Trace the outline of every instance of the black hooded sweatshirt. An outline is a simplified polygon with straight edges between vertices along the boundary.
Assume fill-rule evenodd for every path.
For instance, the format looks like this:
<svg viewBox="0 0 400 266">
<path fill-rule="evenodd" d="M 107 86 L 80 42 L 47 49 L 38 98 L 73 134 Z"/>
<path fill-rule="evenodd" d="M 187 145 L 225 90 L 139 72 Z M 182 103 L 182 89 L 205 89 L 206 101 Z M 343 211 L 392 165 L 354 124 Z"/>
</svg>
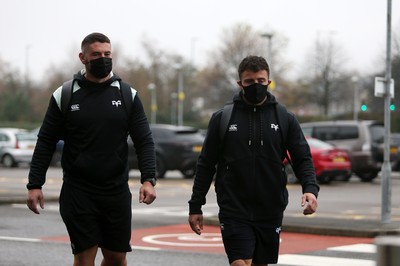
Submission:
<svg viewBox="0 0 400 266">
<path fill-rule="evenodd" d="M 285 157 L 285 145 L 290 154 L 294 170 L 302 185 L 303 193 L 308 192 L 318 196 L 319 187 L 316 182 L 315 172 L 309 147 L 298 122 L 293 115 L 285 110 L 288 114 L 277 119 L 277 102 L 274 96 L 268 92 L 267 99 L 262 106 L 252 106 L 245 103 L 240 93 L 234 96 L 234 109 L 223 144 L 219 136 L 222 109 L 214 113 L 210 120 L 206 137 L 198 160 L 196 176 L 194 181 L 192 197 L 189 202 L 189 214 L 202 214 L 201 208 L 206 202 L 206 195 L 212 182 L 218 166 L 215 184 L 217 199 L 221 215 L 253 221 L 270 219 L 283 217 L 283 213 L 288 203 L 288 192 L 286 188 L 287 181 L 283 161 Z M 279 132 L 282 128 L 287 128 L 286 132 Z M 284 146 L 282 138 L 286 134 Z M 285 123 L 284 127 L 279 124 Z"/>
<path fill-rule="evenodd" d="M 129 172 L 128 163 L 128 149 L 127 142 L 128 132 L 133 141 L 138 157 L 142 180 L 155 177 L 155 155 L 154 144 L 148 122 L 141 102 L 135 90 L 131 88 L 133 102 L 130 115 L 128 115 L 120 89 L 120 78 L 111 73 L 111 78 L 103 83 L 94 83 L 85 79 L 82 71 L 73 76 L 75 80 L 71 99 L 65 116 L 61 111 L 61 93 L 62 87 L 58 88 L 52 95 L 44 120 L 38 135 L 38 139 L 32 159 L 27 189 L 41 188 L 45 182 L 45 176 L 53 154 L 56 144 L 60 139 L 64 139 L 64 145 L 62 158 L 63 178 L 65 182 L 79 189 L 100 194 L 115 194 L 128 189 Z"/>
</svg>

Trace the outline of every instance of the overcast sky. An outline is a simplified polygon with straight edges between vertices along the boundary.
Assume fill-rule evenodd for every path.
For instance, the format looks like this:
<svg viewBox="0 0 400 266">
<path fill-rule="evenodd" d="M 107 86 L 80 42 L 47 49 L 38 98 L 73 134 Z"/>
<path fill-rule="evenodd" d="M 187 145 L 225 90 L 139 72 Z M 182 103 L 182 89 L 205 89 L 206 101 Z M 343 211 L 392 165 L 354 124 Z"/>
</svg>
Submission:
<svg viewBox="0 0 400 266">
<path fill-rule="evenodd" d="M 159 48 L 172 52 L 178 53 L 199 65 L 204 64 L 207 53 L 216 48 L 221 36 L 222 30 L 242 22 L 250 24 L 254 29 L 261 32 L 274 31 L 286 36 L 289 42 L 286 58 L 294 64 L 294 69 L 300 69 L 306 55 L 317 38 L 317 34 L 327 34 L 341 45 L 348 58 L 348 67 L 366 73 L 373 71 L 380 57 L 385 56 L 387 0 L 381 0 L 228 0 L 51 0 L 1 0 L 0 25 L 1 41 L 0 58 L 20 70 L 23 75 L 28 67 L 32 79 L 41 79 L 49 67 L 67 61 L 75 49 L 77 56 L 69 60 L 78 60 L 80 42 L 88 34 L 96 31 L 104 33 L 109 36 L 114 46 L 120 48 L 123 55 L 132 59 L 144 57 L 140 40 L 144 37 L 155 41 Z M 400 27 L 400 0 L 392 0 L 392 27 L 399 35 Z"/>
</svg>

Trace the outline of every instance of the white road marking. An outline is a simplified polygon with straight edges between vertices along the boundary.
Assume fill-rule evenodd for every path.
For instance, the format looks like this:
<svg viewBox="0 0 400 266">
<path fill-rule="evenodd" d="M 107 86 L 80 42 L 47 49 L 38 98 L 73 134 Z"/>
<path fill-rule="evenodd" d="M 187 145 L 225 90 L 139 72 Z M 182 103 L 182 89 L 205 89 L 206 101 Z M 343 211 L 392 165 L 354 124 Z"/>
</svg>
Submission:
<svg viewBox="0 0 400 266">
<path fill-rule="evenodd" d="M 185 204 L 185 206 L 178 206 L 156 207 L 144 207 L 138 208 L 132 207 L 132 214 L 137 215 L 152 215 L 156 214 L 158 216 L 167 216 L 184 217 L 188 217 L 188 208 Z M 218 211 L 217 204 L 208 204 L 211 206 L 203 207 L 203 216 L 210 216 L 217 215 Z M 43 211 L 59 212 L 59 205 L 51 203 L 49 204 L 45 204 L 45 208 Z M 21 209 L 25 209 L 27 208 L 26 204 L 12 204 L 12 207 Z"/>
<path fill-rule="evenodd" d="M 32 238 L 28 238 L 14 237 L 0 236 L 0 240 L 12 241 L 25 242 L 41 242 L 41 240 L 40 239 Z"/>
<path fill-rule="evenodd" d="M 160 245 L 174 246 L 191 247 L 223 247 L 222 239 L 220 234 L 216 233 L 204 233 L 199 236 L 192 234 L 194 233 L 186 234 L 177 233 L 175 234 L 165 234 L 151 235 L 143 237 L 142 240 L 147 243 L 155 244 Z M 173 238 L 169 240 L 163 240 L 166 238 Z"/>
<path fill-rule="evenodd" d="M 355 252 L 366 253 L 376 253 L 377 249 L 376 245 L 372 244 L 355 244 L 351 245 L 341 246 L 328 248 L 328 250 L 335 251 Z"/>
<path fill-rule="evenodd" d="M 287 254 L 285 255 L 280 255 L 278 260 L 279 264 L 298 266 L 322 266 L 320 265 L 329 266 L 374 266 L 376 265 L 375 261 L 369 260 L 355 259 L 328 257 L 317 256 L 305 255 Z"/>
<path fill-rule="evenodd" d="M 6 241 L 25 242 L 35 242 L 33 243 L 42 242 L 51 242 L 51 241 L 39 239 L 37 238 L 30 238 L 14 237 L 4 236 L 0 236 L 0 242 L 1 240 Z M 138 250 L 142 250 L 157 251 L 161 250 L 160 248 L 148 247 L 141 246 L 137 246 L 131 245 L 132 249 Z M 69 241 L 68 241 L 64 243 L 69 245 Z M 60 242 L 63 243 L 65 242 Z"/>
<path fill-rule="evenodd" d="M 150 247 L 139 246 L 135 246 L 131 245 L 131 248 L 135 250 L 140 250 L 155 251 L 159 251 L 162 249 L 158 248 Z"/>
</svg>

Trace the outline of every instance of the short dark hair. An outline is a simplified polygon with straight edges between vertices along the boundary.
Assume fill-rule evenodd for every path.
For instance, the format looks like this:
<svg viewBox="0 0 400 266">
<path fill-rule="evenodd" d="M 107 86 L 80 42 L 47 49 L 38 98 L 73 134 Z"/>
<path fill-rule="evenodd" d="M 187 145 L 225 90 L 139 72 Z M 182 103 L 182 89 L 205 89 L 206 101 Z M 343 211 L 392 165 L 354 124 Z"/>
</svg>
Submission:
<svg viewBox="0 0 400 266">
<path fill-rule="evenodd" d="M 250 55 L 244 58 L 239 65 L 238 70 L 239 79 L 241 79 L 241 75 L 243 72 L 248 70 L 253 72 L 257 72 L 262 70 L 266 70 L 269 76 L 270 72 L 269 66 L 267 62 L 263 57 Z"/>
<path fill-rule="evenodd" d="M 105 35 L 101 33 L 95 32 L 86 36 L 83 40 L 81 44 L 81 47 L 82 51 L 84 50 L 85 46 L 89 45 L 96 42 L 105 43 L 111 43 L 109 38 Z"/>
</svg>

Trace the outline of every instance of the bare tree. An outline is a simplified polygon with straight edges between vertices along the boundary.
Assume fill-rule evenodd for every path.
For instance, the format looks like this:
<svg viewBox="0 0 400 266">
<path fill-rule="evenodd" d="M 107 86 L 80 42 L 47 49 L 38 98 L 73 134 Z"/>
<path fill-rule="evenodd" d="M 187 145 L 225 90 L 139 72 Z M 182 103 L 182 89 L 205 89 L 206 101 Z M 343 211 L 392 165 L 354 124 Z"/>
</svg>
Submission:
<svg viewBox="0 0 400 266">
<path fill-rule="evenodd" d="M 345 71 L 342 69 L 345 62 L 345 58 L 340 46 L 330 37 L 326 39 L 323 39 L 318 36 L 311 53 L 308 55 L 307 59 L 310 71 L 308 74 L 308 78 L 311 85 L 314 99 L 321 108 L 326 117 L 330 115 L 331 107 L 333 107 L 335 102 L 342 101 L 347 98 L 342 98 L 343 94 L 342 93 L 346 87 L 343 87 L 343 79 Z"/>
<path fill-rule="evenodd" d="M 230 28 L 226 29 L 222 32 L 220 46 L 215 49 L 210 55 L 206 68 L 200 71 L 197 77 L 200 82 L 196 85 L 198 86 L 196 91 L 198 96 L 206 97 L 205 107 L 211 109 L 220 108 L 223 103 L 229 101 L 232 97 L 234 91 L 238 89 L 236 82 L 238 78 L 237 68 L 243 58 L 249 55 L 258 55 L 265 56 L 268 52 L 266 41 L 262 36 L 262 31 L 257 31 L 247 24 L 235 24 Z M 278 60 L 281 52 L 287 41 L 276 34 L 273 35 L 276 36 L 277 49 L 272 49 L 273 58 L 276 63 L 273 68 L 283 70 L 283 61 Z M 274 73 L 274 79 L 279 79 L 281 73 Z"/>
</svg>

